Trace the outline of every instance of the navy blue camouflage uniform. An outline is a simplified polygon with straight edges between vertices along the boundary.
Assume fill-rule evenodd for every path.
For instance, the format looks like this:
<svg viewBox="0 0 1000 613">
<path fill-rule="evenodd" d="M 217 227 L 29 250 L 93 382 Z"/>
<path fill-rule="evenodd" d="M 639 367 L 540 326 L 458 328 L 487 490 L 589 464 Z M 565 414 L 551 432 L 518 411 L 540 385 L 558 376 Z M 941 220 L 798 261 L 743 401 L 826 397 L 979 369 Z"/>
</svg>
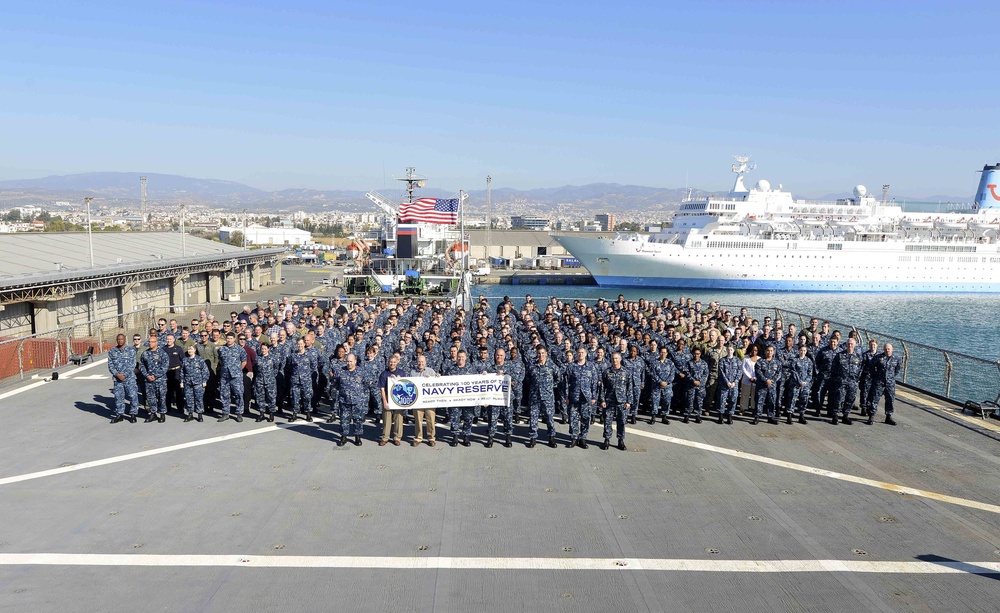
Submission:
<svg viewBox="0 0 1000 613">
<path fill-rule="evenodd" d="M 778 408 L 778 397 L 779 381 L 782 374 L 782 363 L 775 358 L 770 359 L 760 358 L 755 365 L 755 371 L 756 387 L 755 391 L 756 403 L 756 416 L 759 417 L 766 413 L 768 419 L 774 419 Z"/>
<path fill-rule="evenodd" d="M 345 367 L 336 369 L 333 374 L 333 387 L 336 391 L 336 396 L 334 400 L 334 412 L 339 414 L 343 437 L 354 436 L 359 437 L 363 435 L 364 421 L 367 409 L 363 402 L 367 397 L 366 385 L 361 370 L 357 367 L 352 371 Z"/>
<path fill-rule="evenodd" d="M 835 415 L 839 413 L 845 416 L 849 415 L 858 396 L 862 366 L 861 357 L 854 353 L 849 353 L 845 350 L 837 355 L 833 365 L 830 383 L 830 399 L 829 410 Z"/>
<path fill-rule="evenodd" d="M 611 439 L 613 420 L 617 425 L 617 432 L 619 441 L 624 441 L 625 435 L 626 403 L 630 402 L 632 395 L 632 378 L 630 373 L 623 367 L 617 369 L 612 366 L 605 371 L 602 378 L 602 385 L 600 389 L 601 403 L 607 405 L 603 407 L 604 417 L 604 439 Z"/>
<path fill-rule="evenodd" d="M 873 382 L 871 392 L 871 398 L 868 403 L 870 415 L 874 416 L 878 412 L 879 400 L 885 395 L 885 413 L 887 418 L 892 416 L 894 411 L 894 405 L 896 377 L 902 368 L 902 361 L 897 355 L 887 356 L 884 352 L 875 357 L 873 371 Z"/>
<path fill-rule="evenodd" d="M 259 354 L 254 365 L 254 378 L 253 383 L 256 402 L 259 411 L 270 415 L 276 413 L 277 383 L 277 376 L 279 360 L 274 354 L 269 352 L 268 355 Z"/>
<path fill-rule="evenodd" d="M 559 378 L 559 367 L 548 359 L 545 364 L 533 363 L 528 372 L 530 377 L 529 396 L 529 424 L 530 430 L 529 439 L 537 439 L 538 433 L 538 424 L 542 410 L 550 438 L 555 434 L 554 414 L 555 410 L 555 391 Z"/>
<path fill-rule="evenodd" d="M 166 397 L 167 386 L 166 375 L 169 364 L 169 356 L 158 346 L 155 350 L 147 349 L 142 353 L 139 365 L 140 371 L 146 383 L 146 394 L 150 413 L 167 414 Z M 151 375 L 155 378 L 151 381 L 147 378 Z"/>
<path fill-rule="evenodd" d="M 181 362 L 180 375 L 185 401 L 184 409 L 187 415 L 204 414 L 204 404 L 205 386 L 209 379 L 209 369 L 206 361 L 197 354 L 193 356 L 184 356 Z"/>
<path fill-rule="evenodd" d="M 293 415 L 299 413 L 308 414 L 311 410 L 311 404 L 313 389 L 313 376 L 314 370 L 311 358 L 308 353 L 299 353 L 297 351 L 288 355 L 286 362 L 286 373 L 291 400 L 291 411 Z"/>
<path fill-rule="evenodd" d="M 809 403 L 809 397 L 813 381 L 814 363 L 807 355 L 806 357 L 796 357 L 790 360 L 791 364 L 788 383 L 791 394 L 790 398 L 789 411 L 803 416 Z"/>
<path fill-rule="evenodd" d="M 654 417 L 661 413 L 665 416 L 669 415 L 673 394 L 673 387 L 676 371 L 673 361 L 668 357 L 664 360 L 656 360 L 651 362 L 649 366 L 649 372 L 651 380 L 650 407 L 651 413 Z"/>
<path fill-rule="evenodd" d="M 741 359 L 735 357 L 724 357 L 719 360 L 717 388 L 717 407 L 721 414 L 730 417 L 734 414 L 738 402 L 740 385 L 743 373 Z M 732 383 L 732 388 L 728 385 Z"/>
<path fill-rule="evenodd" d="M 701 416 L 706 393 L 706 388 L 709 372 L 708 364 L 703 359 L 696 360 L 692 358 L 685 366 L 686 384 L 686 399 L 685 416 L 692 416 L 698 418 Z"/>
<path fill-rule="evenodd" d="M 570 436 L 574 439 L 586 439 L 588 434 L 594 407 L 598 399 L 599 388 L 598 379 L 598 370 L 592 362 L 581 364 L 575 362 L 568 365 L 566 369 L 570 426 Z"/>
<path fill-rule="evenodd" d="M 108 353 L 108 368 L 113 380 L 113 393 L 115 400 L 115 416 L 122 416 L 125 412 L 125 402 L 127 398 L 130 404 L 129 415 L 137 415 L 139 405 L 138 396 L 138 388 L 134 373 L 136 361 L 135 349 L 127 345 L 121 349 L 116 346 L 111 348 Z M 123 380 L 119 380 L 119 375 L 123 375 Z"/>
<path fill-rule="evenodd" d="M 231 401 L 235 401 L 235 413 L 241 416 L 243 412 L 243 376 L 242 365 L 247 359 L 247 354 L 243 347 L 235 344 L 231 346 L 223 345 L 217 347 L 219 362 L 218 382 L 219 386 L 219 394 L 221 410 L 223 415 L 229 415 Z"/>
</svg>

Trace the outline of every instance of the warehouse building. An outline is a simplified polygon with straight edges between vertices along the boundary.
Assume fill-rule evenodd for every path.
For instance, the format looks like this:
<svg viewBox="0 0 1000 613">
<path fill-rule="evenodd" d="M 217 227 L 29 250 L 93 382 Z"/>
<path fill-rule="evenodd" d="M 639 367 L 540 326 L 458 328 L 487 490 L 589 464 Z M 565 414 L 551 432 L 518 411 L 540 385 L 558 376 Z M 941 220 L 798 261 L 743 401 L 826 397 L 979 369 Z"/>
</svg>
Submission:
<svg viewBox="0 0 1000 613">
<path fill-rule="evenodd" d="M 0 338 L 39 333 L 146 308 L 176 305 L 192 305 L 238 298 L 239 293 L 280 282 L 283 248 L 249 250 L 176 233 L 102 232 L 92 234 L 92 243 L 85 232 L 72 233 L 29 233 L 5 235 L 0 241 Z"/>
</svg>

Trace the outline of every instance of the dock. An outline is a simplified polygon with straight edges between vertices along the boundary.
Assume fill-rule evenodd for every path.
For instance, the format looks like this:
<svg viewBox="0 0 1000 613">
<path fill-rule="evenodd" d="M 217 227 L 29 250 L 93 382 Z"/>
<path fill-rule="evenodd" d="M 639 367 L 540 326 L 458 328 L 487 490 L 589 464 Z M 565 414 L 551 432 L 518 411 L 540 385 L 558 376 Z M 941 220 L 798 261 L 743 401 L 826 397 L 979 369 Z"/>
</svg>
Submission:
<svg viewBox="0 0 1000 613">
<path fill-rule="evenodd" d="M 185 423 L 172 413 L 166 423 L 108 424 L 113 402 L 106 362 L 102 360 L 60 370 L 59 379 L 37 378 L 0 389 L 6 439 L 0 454 L 0 587 L 4 611 L 317 611 L 343 608 L 353 611 L 996 611 L 1000 567 L 1000 425 L 914 391 L 900 388 L 896 416 L 901 425 L 837 425 L 810 417 L 808 425 L 682 424 L 629 426 L 626 450 L 525 448 L 527 427 L 518 425 L 513 448 L 483 448 L 484 423 L 475 427 L 473 447 L 377 447 L 375 427 L 368 425 L 363 446 L 335 446 L 340 424 L 225 422 Z M 568 426 L 559 425 L 559 442 L 566 442 Z"/>
</svg>

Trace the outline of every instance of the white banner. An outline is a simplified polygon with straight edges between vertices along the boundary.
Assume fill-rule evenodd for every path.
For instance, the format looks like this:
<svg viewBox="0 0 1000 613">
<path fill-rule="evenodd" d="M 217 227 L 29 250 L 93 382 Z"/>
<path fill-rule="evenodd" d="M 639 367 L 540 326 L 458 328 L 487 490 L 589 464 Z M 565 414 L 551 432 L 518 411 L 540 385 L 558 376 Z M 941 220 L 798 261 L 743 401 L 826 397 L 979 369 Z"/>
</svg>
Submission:
<svg viewBox="0 0 1000 613">
<path fill-rule="evenodd" d="M 388 410 L 399 410 L 484 405 L 507 405 L 510 400 L 510 376 L 492 374 L 436 377 L 390 377 L 388 381 Z"/>
</svg>

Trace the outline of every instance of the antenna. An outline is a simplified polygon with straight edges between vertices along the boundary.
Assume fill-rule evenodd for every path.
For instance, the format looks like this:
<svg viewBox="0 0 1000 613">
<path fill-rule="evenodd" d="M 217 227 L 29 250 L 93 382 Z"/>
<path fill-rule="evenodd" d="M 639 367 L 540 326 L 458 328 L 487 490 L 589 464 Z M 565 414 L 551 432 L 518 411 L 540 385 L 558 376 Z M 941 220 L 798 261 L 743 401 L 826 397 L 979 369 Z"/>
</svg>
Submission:
<svg viewBox="0 0 1000 613">
<path fill-rule="evenodd" d="M 426 178 L 415 175 L 415 167 L 406 167 L 406 177 L 397 179 L 397 180 L 405 182 L 405 189 L 407 196 L 407 204 L 413 204 L 413 191 L 418 188 L 422 188 L 425 184 Z"/>
<path fill-rule="evenodd" d="M 141 214 L 142 218 L 140 227 L 141 231 L 145 231 L 147 222 L 147 176 L 140 176 L 140 185 L 141 207 Z"/>
<path fill-rule="evenodd" d="M 749 170 L 753 170 L 753 165 L 748 165 L 751 160 L 751 156 L 738 155 L 733 157 L 737 163 L 732 165 L 732 172 L 739 174 L 743 174 Z"/>
</svg>

